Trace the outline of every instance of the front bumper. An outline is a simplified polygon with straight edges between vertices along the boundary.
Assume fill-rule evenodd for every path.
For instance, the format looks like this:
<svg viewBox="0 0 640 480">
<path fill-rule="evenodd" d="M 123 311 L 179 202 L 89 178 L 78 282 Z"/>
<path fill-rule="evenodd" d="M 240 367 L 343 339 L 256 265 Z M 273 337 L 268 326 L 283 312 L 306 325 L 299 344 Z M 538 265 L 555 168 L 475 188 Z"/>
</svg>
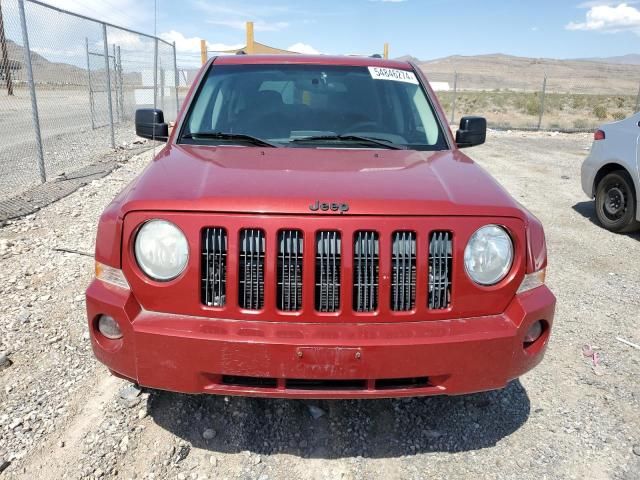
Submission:
<svg viewBox="0 0 640 480">
<path fill-rule="evenodd" d="M 502 315 L 471 318 L 415 322 L 328 324 L 213 319 L 143 311 L 131 292 L 94 280 L 87 291 L 87 308 L 92 345 L 96 357 L 115 374 L 147 387 L 178 392 L 294 398 L 372 398 L 444 394 L 453 395 L 501 388 L 539 363 L 544 355 L 554 317 L 555 298 L 545 285 L 516 296 Z M 120 340 L 109 340 L 96 331 L 97 317 L 105 313 L 116 319 L 123 333 Z M 546 327 L 540 339 L 525 349 L 522 341 L 528 328 L 537 320 L 544 320 Z"/>
</svg>

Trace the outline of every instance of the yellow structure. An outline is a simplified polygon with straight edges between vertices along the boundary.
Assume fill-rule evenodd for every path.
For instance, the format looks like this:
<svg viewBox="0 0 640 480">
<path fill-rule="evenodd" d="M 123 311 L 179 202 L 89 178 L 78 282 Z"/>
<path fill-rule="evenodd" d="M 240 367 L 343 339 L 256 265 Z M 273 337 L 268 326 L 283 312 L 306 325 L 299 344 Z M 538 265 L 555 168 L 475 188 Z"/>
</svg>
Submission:
<svg viewBox="0 0 640 480">
<path fill-rule="evenodd" d="M 255 41 L 254 30 L 254 22 L 246 22 L 246 45 L 238 49 L 217 52 L 217 53 L 230 54 L 235 54 L 242 51 L 248 54 L 264 54 L 295 55 L 300 53 L 276 48 Z M 201 55 L 202 63 L 205 64 L 209 56 L 208 54 L 207 45 L 205 40 L 201 40 Z M 384 59 L 388 58 L 389 52 L 389 43 L 384 43 Z"/>
</svg>

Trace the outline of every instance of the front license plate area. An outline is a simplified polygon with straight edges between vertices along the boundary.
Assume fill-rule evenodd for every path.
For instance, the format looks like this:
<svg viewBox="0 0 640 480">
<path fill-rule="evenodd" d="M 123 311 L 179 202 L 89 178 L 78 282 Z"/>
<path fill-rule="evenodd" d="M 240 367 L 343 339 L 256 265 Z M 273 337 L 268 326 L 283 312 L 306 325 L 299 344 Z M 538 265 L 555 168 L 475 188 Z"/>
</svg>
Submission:
<svg viewBox="0 0 640 480">
<path fill-rule="evenodd" d="M 329 347 L 298 347 L 295 352 L 295 361 L 298 366 L 298 370 L 300 374 L 306 377 L 339 378 L 362 378 L 363 362 L 363 351 L 359 348 Z"/>
</svg>

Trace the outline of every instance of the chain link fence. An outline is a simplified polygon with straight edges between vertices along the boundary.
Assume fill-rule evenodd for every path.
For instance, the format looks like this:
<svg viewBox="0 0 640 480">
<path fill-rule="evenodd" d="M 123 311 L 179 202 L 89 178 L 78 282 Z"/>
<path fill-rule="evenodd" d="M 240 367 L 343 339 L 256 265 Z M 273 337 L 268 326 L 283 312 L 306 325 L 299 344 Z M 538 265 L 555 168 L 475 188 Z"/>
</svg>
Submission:
<svg viewBox="0 0 640 480">
<path fill-rule="evenodd" d="M 178 108 L 178 91 L 175 46 L 164 40 L 55 8 L 33 0 L 0 0 L 0 200 L 12 197 L 38 184 L 72 176 L 74 172 L 100 161 L 105 155 L 124 144 L 130 144 L 136 139 L 133 123 L 136 108 L 155 107 L 164 109 L 166 121 L 174 121 Z"/>
<path fill-rule="evenodd" d="M 478 115 L 486 117 L 489 127 L 498 129 L 549 130 L 570 132 L 591 131 L 603 123 L 624 119 L 640 110 L 640 67 L 637 67 L 637 76 L 611 76 L 600 78 L 584 78 L 577 75 L 571 78 L 556 78 L 543 74 L 538 77 L 528 77 L 522 72 L 516 72 L 507 80 L 490 76 L 456 72 L 430 74 L 427 66 L 425 71 L 451 123 L 456 123 L 464 115 Z M 607 66 L 603 64 L 602 69 L 605 74 Z"/>
</svg>

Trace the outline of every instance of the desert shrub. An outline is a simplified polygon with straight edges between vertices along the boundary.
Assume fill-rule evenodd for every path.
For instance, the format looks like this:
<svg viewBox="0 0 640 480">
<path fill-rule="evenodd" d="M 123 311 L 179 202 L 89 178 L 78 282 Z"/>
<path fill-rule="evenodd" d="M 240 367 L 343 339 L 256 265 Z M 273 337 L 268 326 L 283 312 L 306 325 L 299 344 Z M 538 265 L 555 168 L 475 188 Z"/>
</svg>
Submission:
<svg viewBox="0 0 640 480">
<path fill-rule="evenodd" d="M 583 119 L 578 119 L 573 122 L 573 124 L 574 128 L 579 129 L 585 129 L 589 128 L 589 125 L 587 121 Z"/>
<path fill-rule="evenodd" d="M 528 100 L 525 105 L 524 112 L 529 115 L 534 116 L 535 116 L 539 115 L 540 109 L 540 103 L 538 99 L 534 97 Z"/>
<path fill-rule="evenodd" d="M 587 100 L 585 96 L 577 94 L 572 96 L 572 107 L 575 109 L 584 109 L 587 104 Z"/>
<path fill-rule="evenodd" d="M 614 99 L 617 108 L 623 108 L 625 104 L 625 98 L 619 96 Z M 615 115 L 614 113 L 614 117 L 615 119 Z"/>
<path fill-rule="evenodd" d="M 613 112 L 612 115 L 613 119 L 618 121 L 621 120 L 625 119 L 627 117 L 627 113 L 625 111 L 619 110 L 620 111 Z"/>
<path fill-rule="evenodd" d="M 595 105 L 593 108 L 593 113 L 599 120 L 603 120 L 607 118 L 607 110 L 605 106 L 600 104 L 599 105 Z"/>
<path fill-rule="evenodd" d="M 551 130 L 560 130 L 562 128 L 560 124 L 556 122 L 554 122 L 550 124 L 549 127 Z"/>
</svg>

